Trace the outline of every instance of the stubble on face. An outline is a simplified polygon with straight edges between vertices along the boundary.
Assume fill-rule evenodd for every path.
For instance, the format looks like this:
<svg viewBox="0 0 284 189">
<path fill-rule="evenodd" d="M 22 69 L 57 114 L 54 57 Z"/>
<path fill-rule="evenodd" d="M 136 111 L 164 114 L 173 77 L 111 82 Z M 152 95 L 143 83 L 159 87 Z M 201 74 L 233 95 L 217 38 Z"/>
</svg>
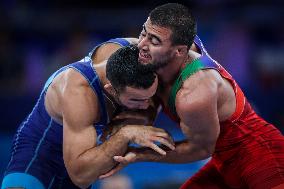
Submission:
<svg viewBox="0 0 284 189">
<path fill-rule="evenodd" d="M 167 62 L 150 62 L 152 63 L 144 64 L 145 67 L 147 67 L 147 69 L 152 69 L 150 70 L 156 71 L 166 66 L 167 64 Z"/>
<path fill-rule="evenodd" d="M 173 54 L 172 50 L 168 50 L 168 51 L 163 53 L 157 54 L 154 56 L 152 57 L 156 57 L 154 59 L 145 64 L 144 62 L 143 65 L 149 69 L 150 69 L 156 72 L 163 69 L 173 62 L 175 58 L 175 56 Z"/>
<path fill-rule="evenodd" d="M 156 71 L 168 65 L 168 63 L 174 58 L 170 55 L 172 54 L 170 42 L 171 31 L 167 28 L 162 27 L 155 25 L 152 24 L 149 18 L 148 18 L 146 22 L 144 23 L 142 32 L 144 36 L 143 37 L 149 38 L 149 35 L 151 39 L 156 37 L 156 40 L 158 37 L 160 41 L 160 45 L 156 46 L 152 46 L 150 39 L 145 39 L 149 41 L 145 43 L 147 47 L 148 48 L 141 46 L 138 45 L 139 51 L 139 56 L 138 61 L 150 69 Z"/>
</svg>

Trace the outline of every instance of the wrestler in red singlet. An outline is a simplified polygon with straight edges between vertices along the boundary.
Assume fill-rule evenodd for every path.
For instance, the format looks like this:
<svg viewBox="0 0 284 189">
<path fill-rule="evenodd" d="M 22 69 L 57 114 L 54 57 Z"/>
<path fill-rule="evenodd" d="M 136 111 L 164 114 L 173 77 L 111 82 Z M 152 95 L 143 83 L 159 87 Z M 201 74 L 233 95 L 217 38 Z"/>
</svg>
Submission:
<svg viewBox="0 0 284 189">
<path fill-rule="evenodd" d="M 201 56 L 198 60 L 202 66 L 198 69 L 216 69 L 222 77 L 227 79 L 231 84 L 234 90 L 236 97 L 236 109 L 232 116 L 227 120 L 220 123 L 220 134 L 217 141 L 214 152 L 210 161 L 196 174 L 185 183 L 180 189 L 201 189 L 233 188 L 239 189 L 243 188 L 258 189 L 263 189 L 274 188 L 279 189 L 284 188 L 284 138 L 280 131 L 257 115 L 250 105 L 239 86 L 229 73 L 225 69 L 209 56 L 202 43 L 197 36 L 194 42 L 201 52 Z M 169 114 L 169 110 L 165 107 L 165 113 Z M 169 116 L 173 118 L 174 115 Z"/>
</svg>

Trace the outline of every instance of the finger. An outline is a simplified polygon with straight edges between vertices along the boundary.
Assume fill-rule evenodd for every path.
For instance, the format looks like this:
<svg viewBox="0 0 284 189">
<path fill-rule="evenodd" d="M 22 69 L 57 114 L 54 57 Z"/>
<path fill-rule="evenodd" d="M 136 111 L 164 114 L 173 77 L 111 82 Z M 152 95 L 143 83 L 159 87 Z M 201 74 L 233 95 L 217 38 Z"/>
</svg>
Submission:
<svg viewBox="0 0 284 189">
<path fill-rule="evenodd" d="M 162 137 L 166 139 L 172 143 L 173 144 L 174 144 L 174 140 L 173 139 L 169 133 L 164 131 L 159 131 L 161 132 L 156 132 L 156 136 Z"/>
<path fill-rule="evenodd" d="M 123 164 L 127 164 L 135 162 L 136 158 L 136 154 L 132 152 L 128 152 L 124 157 L 122 156 L 114 156 L 113 159 L 118 162 Z"/>
<path fill-rule="evenodd" d="M 169 141 L 164 138 L 160 137 L 155 137 L 154 140 L 155 141 L 159 142 L 164 145 L 171 149 L 172 150 L 176 149 L 175 148 L 174 144 L 172 144 L 172 141 Z"/>
<path fill-rule="evenodd" d="M 149 147 L 158 153 L 162 155 L 166 155 L 166 152 L 158 146 L 156 144 L 152 143 L 149 145 L 147 146 Z"/>
<path fill-rule="evenodd" d="M 173 145 L 175 144 L 173 139 L 170 135 L 166 133 L 159 132 L 154 134 L 156 135 L 154 136 L 158 137 L 163 138 L 169 142 Z"/>
<path fill-rule="evenodd" d="M 111 176 L 116 173 L 124 167 L 122 164 L 117 165 L 116 167 L 105 174 L 99 176 L 99 179 L 103 179 Z"/>
<path fill-rule="evenodd" d="M 170 133 L 168 133 L 163 130 L 158 130 L 157 132 L 156 130 L 156 135 L 161 137 L 168 138 L 173 138 L 168 134 Z"/>
<path fill-rule="evenodd" d="M 114 156 L 113 159 L 117 162 L 124 164 L 127 164 L 127 161 L 125 157 L 121 156 Z"/>
<path fill-rule="evenodd" d="M 155 131 L 163 133 L 166 133 L 164 129 L 158 127 L 154 127 L 152 128 L 156 130 Z"/>
</svg>

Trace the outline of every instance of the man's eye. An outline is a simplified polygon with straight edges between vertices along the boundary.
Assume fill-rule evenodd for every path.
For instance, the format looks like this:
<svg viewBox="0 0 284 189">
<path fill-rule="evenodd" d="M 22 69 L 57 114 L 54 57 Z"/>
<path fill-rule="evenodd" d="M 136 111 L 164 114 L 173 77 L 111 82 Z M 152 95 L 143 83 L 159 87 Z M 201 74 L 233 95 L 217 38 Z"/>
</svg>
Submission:
<svg viewBox="0 0 284 189">
<path fill-rule="evenodd" d="M 151 38 L 151 41 L 153 45 L 159 45 L 159 41 L 155 38 Z"/>
</svg>

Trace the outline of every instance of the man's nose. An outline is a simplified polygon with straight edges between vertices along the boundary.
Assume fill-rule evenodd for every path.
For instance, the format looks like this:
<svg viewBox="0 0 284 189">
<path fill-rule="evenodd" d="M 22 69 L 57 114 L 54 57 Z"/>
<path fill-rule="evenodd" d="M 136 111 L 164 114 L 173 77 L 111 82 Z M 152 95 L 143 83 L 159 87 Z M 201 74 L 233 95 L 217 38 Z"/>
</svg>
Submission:
<svg viewBox="0 0 284 189">
<path fill-rule="evenodd" d="M 142 38 L 140 42 L 138 44 L 138 48 L 143 50 L 147 50 L 147 38 L 145 37 L 143 38 Z"/>
</svg>

